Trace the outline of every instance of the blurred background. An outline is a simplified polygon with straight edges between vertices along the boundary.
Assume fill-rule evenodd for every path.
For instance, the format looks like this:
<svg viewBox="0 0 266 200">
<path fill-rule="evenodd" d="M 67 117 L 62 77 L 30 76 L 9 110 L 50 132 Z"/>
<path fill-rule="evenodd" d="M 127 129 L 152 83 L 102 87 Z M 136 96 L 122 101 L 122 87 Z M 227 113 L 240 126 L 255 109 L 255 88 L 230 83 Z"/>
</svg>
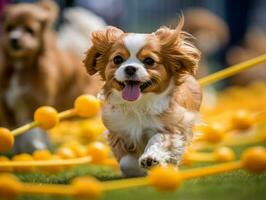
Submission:
<svg viewBox="0 0 266 200">
<path fill-rule="evenodd" d="M 222 68 L 256 56 L 266 52 L 266 32 L 266 2 L 262 0 L 237 0 L 233 1 L 227 0 L 214 1 L 210 0 L 148 0 L 146 1 L 139 0 L 56 0 L 60 8 L 60 15 L 55 29 L 62 33 L 59 38 L 63 41 L 61 44 L 66 45 L 64 41 L 71 36 L 65 33 L 70 30 L 63 25 L 74 24 L 81 24 L 77 26 L 87 26 L 87 33 L 102 28 L 106 25 L 113 25 L 130 32 L 151 32 L 163 25 L 175 27 L 179 17 L 182 13 L 185 17 L 185 29 L 197 38 L 196 42 L 203 54 L 200 70 L 198 76 L 201 77 L 207 74 L 218 70 Z M 266 73 L 261 65 L 249 71 L 218 84 L 218 88 L 222 88 L 230 84 L 237 84 L 244 85 L 254 80 L 266 80 Z M 77 13 L 89 11 L 92 17 L 86 19 L 92 22 L 88 24 L 80 23 L 83 20 L 76 14 L 64 14 L 70 8 L 84 8 Z M 0 13 L 6 5 L 10 3 L 29 2 L 36 2 L 29 0 L 0 0 Z M 76 50 L 80 54 L 85 46 Z M 84 45 L 84 41 L 79 43 Z"/>
</svg>

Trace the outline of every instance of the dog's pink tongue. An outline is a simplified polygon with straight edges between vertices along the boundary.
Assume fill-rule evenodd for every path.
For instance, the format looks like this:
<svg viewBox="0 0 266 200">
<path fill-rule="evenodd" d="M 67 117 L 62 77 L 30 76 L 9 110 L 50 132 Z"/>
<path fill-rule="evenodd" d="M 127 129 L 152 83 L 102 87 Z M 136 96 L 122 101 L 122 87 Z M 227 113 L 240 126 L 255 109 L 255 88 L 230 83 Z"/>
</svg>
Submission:
<svg viewBox="0 0 266 200">
<path fill-rule="evenodd" d="M 133 101 L 137 100 L 140 95 L 141 92 L 140 88 L 140 84 L 126 84 L 126 85 L 123 90 L 122 92 L 122 96 L 124 100 L 131 101 Z"/>
</svg>

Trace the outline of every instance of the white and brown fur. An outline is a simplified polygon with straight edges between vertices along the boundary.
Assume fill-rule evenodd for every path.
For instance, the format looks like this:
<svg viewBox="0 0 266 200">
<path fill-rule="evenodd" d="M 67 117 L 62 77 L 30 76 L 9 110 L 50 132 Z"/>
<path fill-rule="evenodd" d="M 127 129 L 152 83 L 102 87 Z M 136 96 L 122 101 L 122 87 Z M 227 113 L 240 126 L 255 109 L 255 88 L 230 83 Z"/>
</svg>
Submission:
<svg viewBox="0 0 266 200">
<path fill-rule="evenodd" d="M 166 27 L 160 28 L 155 33 L 147 34 L 125 33 L 119 29 L 113 27 L 109 27 L 104 31 L 94 32 L 92 35 L 92 41 L 93 45 L 88 51 L 87 56 L 84 62 L 90 74 L 100 73 L 105 83 L 103 90 L 103 95 L 105 102 L 102 113 L 103 121 L 109 131 L 108 138 L 114 154 L 118 161 L 120 161 L 120 167 L 123 173 L 127 176 L 140 176 L 145 175 L 147 169 L 158 164 L 163 165 L 169 163 L 178 164 L 185 150 L 186 146 L 192 138 L 192 128 L 196 121 L 201 102 L 201 90 L 198 83 L 194 77 L 200 57 L 200 53 L 189 40 L 191 36 L 181 30 L 183 25 L 183 19 L 178 26 L 173 30 Z M 124 68 L 129 65 L 136 67 L 137 71 L 136 78 L 142 83 L 151 80 L 153 82 L 141 91 L 141 96 L 135 101 L 126 101 L 121 97 L 122 83 L 127 80 L 123 72 Z M 119 65 L 114 65 L 113 58 L 117 55 L 124 57 L 124 62 Z M 148 57 L 152 58 L 155 62 L 152 66 L 148 66 L 142 62 Z"/>
</svg>

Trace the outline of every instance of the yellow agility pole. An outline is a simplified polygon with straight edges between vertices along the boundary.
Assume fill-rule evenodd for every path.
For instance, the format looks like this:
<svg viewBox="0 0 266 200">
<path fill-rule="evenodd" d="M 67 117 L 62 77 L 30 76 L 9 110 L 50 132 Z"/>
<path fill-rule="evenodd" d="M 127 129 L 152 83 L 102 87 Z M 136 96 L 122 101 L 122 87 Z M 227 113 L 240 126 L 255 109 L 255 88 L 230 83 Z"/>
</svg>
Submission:
<svg viewBox="0 0 266 200">
<path fill-rule="evenodd" d="M 12 133 L 14 136 L 20 135 L 21 134 L 34 128 L 38 127 L 39 123 L 38 125 L 38 122 L 34 122 L 36 121 L 32 122 L 28 124 L 22 126 L 18 128 L 13 130 Z"/>
<path fill-rule="evenodd" d="M 266 61 L 266 54 L 264 54 L 262 55 L 247 61 L 234 65 L 225 69 L 212 74 L 205 77 L 199 80 L 199 82 L 203 87 L 208 85 L 213 84 L 213 83 L 231 76 L 241 72 L 242 71 L 246 70 L 258 64 L 262 63 Z"/>
<path fill-rule="evenodd" d="M 63 166 L 76 165 L 87 164 L 91 162 L 92 160 L 91 156 L 84 156 L 86 157 L 70 159 L 62 160 L 42 160 L 24 161 L 1 161 L 0 166 L 0 171 L 1 169 L 1 168 L 12 167 L 12 168 L 31 167 L 39 167 L 58 166 Z"/>
</svg>

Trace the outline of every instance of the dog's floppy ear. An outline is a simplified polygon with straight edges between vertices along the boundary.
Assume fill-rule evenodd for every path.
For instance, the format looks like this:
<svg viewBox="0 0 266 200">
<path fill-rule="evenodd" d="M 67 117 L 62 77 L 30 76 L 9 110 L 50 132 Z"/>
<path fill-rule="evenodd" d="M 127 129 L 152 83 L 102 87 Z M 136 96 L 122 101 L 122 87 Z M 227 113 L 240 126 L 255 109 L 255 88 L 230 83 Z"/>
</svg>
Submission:
<svg viewBox="0 0 266 200">
<path fill-rule="evenodd" d="M 117 28 L 110 26 L 105 29 L 105 30 L 93 32 L 91 35 L 92 46 L 89 49 L 86 54 L 86 56 L 83 62 L 85 65 L 89 74 L 92 75 L 98 72 L 98 70 L 104 79 L 104 73 L 105 65 L 108 64 L 104 62 L 106 54 L 111 47 L 124 32 L 121 30 Z"/>
<path fill-rule="evenodd" d="M 8 14 L 11 10 L 9 5 L 7 6 L 5 6 L 3 11 L 0 15 L 0 23 L 2 27 L 5 22 L 7 18 Z"/>
<path fill-rule="evenodd" d="M 53 25 L 57 19 L 59 12 L 59 8 L 57 4 L 52 0 L 41 0 L 36 3 L 36 4 L 46 11 L 47 12 L 46 23 L 51 24 L 49 25 Z"/>
<path fill-rule="evenodd" d="M 168 63 L 168 64 L 175 72 L 178 71 L 188 72 L 191 74 L 195 75 L 198 65 L 200 58 L 200 51 L 193 45 L 191 41 L 192 37 L 191 35 L 183 31 L 182 30 L 184 22 L 183 16 L 182 18 L 181 16 L 179 23 L 175 29 L 171 29 L 166 27 L 163 27 L 159 29 L 155 32 L 155 34 L 159 39 L 161 43 L 162 50 L 165 61 L 163 62 Z"/>
</svg>

